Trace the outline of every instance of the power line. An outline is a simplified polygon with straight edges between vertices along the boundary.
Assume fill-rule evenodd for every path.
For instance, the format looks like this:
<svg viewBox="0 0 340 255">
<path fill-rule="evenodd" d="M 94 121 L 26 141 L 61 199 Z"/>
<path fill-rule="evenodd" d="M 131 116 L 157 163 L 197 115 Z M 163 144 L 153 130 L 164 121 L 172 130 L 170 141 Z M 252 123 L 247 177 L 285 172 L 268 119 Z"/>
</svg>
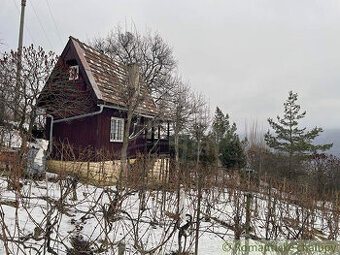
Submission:
<svg viewBox="0 0 340 255">
<path fill-rule="evenodd" d="M 50 40 L 49 41 L 49 37 L 48 37 L 43 25 L 42 24 L 42 23 L 39 16 L 36 11 L 34 6 L 32 2 L 34 1 L 27 1 L 31 3 L 30 4 L 36 16 L 42 30 L 49 44 L 52 49 L 54 48 Z"/>
<path fill-rule="evenodd" d="M 46 0 L 46 1 L 50 15 L 51 17 L 56 30 L 57 35 L 61 44 L 62 45 L 63 45 L 63 41 L 60 35 L 60 34 L 57 24 L 53 15 L 53 13 L 51 9 L 51 7 L 49 3 L 49 0 Z"/>
</svg>

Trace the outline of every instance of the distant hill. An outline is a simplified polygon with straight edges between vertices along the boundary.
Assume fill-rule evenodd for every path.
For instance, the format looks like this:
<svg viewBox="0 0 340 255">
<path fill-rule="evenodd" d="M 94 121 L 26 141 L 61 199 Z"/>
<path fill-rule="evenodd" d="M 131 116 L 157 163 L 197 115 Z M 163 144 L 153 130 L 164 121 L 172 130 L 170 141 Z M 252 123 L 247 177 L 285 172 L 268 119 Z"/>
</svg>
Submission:
<svg viewBox="0 0 340 255">
<path fill-rule="evenodd" d="M 336 156 L 340 157 L 340 129 L 325 129 L 323 133 L 319 134 L 321 135 L 315 139 L 315 143 L 318 144 L 324 144 L 333 143 L 333 147 L 326 153 L 332 154 Z M 244 139 L 245 135 L 244 133 L 241 133 L 240 136 L 241 139 Z"/>
<path fill-rule="evenodd" d="M 333 143 L 333 147 L 327 152 L 329 153 L 340 157 L 340 129 L 325 129 L 323 133 L 321 133 L 321 135 L 315 139 L 316 143 L 320 144 Z"/>
</svg>

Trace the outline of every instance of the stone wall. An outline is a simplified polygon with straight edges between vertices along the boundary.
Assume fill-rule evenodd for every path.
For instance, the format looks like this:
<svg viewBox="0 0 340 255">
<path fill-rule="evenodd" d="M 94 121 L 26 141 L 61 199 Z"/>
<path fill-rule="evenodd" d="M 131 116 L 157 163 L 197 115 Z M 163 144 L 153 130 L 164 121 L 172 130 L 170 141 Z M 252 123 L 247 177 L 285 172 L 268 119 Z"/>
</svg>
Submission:
<svg viewBox="0 0 340 255">
<path fill-rule="evenodd" d="M 60 174 L 77 174 L 81 178 L 87 180 L 91 183 L 110 184 L 114 184 L 117 180 L 120 172 L 120 168 L 121 164 L 120 160 L 97 162 L 90 162 L 68 161 L 48 160 L 46 164 L 46 171 L 52 172 Z M 163 181 L 169 179 L 169 158 L 156 158 L 158 159 L 153 159 L 148 170 L 148 177 L 156 181 Z M 129 162 L 133 169 L 133 164 L 137 164 L 137 160 L 131 159 Z"/>
</svg>

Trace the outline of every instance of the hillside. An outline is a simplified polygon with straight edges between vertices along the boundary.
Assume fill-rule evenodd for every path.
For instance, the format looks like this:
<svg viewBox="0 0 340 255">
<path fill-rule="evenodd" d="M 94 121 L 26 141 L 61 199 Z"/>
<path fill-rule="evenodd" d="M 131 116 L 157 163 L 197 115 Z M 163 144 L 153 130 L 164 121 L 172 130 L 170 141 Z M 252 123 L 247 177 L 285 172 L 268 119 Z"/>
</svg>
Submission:
<svg viewBox="0 0 340 255">
<path fill-rule="evenodd" d="M 89 254 L 117 254 L 118 244 L 123 244 L 128 254 L 149 254 L 153 251 L 161 255 L 177 254 L 178 244 L 178 219 L 176 213 L 178 205 L 182 222 L 185 222 L 185 214 L 189 215 L 186 241 L 182 240 L 183 248 L 190 254 L 194 249 L 197 214 L 197 189 L 181 187 L 179 201 L 177 201 L 177 192 L 151 189 L 143 192 L 127 187 L 117 192 L 116 187 L 97 187 L 80 183 L 77 188 L 75 197 L 69 186 L 68 180 L 53 176 L 47 181 L 38 181 L 22 180 L 21 192 L 7 189 L 8 185 L 6 178 L 0 178 L 0 215 L 4 238 L 0 238 L 0 254 L 38 254 L 47 247 L 52 254 L 86 254 L 75 252 L 80 247 Z M 218 187 L 203 190 L 200 206 L 199 229 L 199 254 L 230 254 L 234 239 L 245 239 L 247 224 L 247 208 L 249 208 L 249 235 L 253 240 L 268 239 L 277 241 L 291 239 L 338 240 L 339 232 L 339 212 L 333 203 L 315 201 L 309 192 L 302 192 L 298 187 L 280 186 L 271 189 L 271 183 L 262 183 L 252 186 L 251 192 L 245 191 L 239 176 L 229 174 L 222 177 L 227 182 Z"/>
<path fill-rule="evenodd" d="M 340 129 L 326 129 L 316 140 L 316 142 L 321 144 L 328 143 L 333 143 L 333 147 L 330 149 L 329 153 L 338 156 L 340 156 Z"/>
</svg>

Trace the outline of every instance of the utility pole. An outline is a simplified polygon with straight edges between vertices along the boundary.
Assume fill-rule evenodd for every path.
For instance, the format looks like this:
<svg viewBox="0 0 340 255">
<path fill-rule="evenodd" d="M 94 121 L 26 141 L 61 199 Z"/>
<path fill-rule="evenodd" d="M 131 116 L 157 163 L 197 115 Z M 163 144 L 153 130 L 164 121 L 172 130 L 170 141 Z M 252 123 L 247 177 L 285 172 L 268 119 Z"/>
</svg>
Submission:
<svg viewBox="0 0 340 255">
<path fill-rule="evenodd" d="M 14 120 L 16 121 L 18 117 L 19 104 L 19 100 L 20 78 L 21 72 L 22 52 L 23 39 L 24 25 L 24 18 L 25 14 L 26 0 L 21 0 L 21 7 L 20 26 L 19 31 L 18 50 L 18 58 L 16 80 L 15 94 L 14 105 L 15 103 Z"/>
<path fill-rule="evenodd" d="M 23 36 L 24 22 L 25 10 L 26 4 L 26 0 L 22 0 L 21 3 L 21 13 L 20 22 L 19 35 L 18 48 L 18 52 L 20 53 L 22 52 Z"/>
</svg>

